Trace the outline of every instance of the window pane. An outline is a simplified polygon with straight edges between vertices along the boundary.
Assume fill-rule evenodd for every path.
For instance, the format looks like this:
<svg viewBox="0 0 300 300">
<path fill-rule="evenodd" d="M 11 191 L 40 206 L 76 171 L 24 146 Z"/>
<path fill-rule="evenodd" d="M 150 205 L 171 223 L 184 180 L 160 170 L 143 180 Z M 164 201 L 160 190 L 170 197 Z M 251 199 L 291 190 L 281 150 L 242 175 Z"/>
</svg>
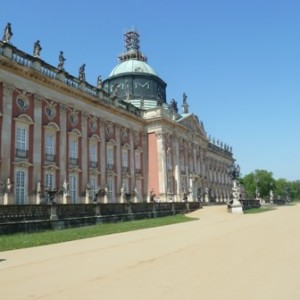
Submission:
<svg viewBox="0 0 300 300">
<path fill-rule="evenodd" d="M 69 192 L 71 203 L 76 203 L 77 199 L 77 176 L 75 175 L 70 175 L 69 178 Z"/>
<path fill-rule="evenodd" d="M 97 162 L 97 146 L 95 144 L 91 144 L 93 145 L 90 145 L 90 161 Z"/>
<path fill-rule="evenodd" d="M 78 144 L 77 140 L 72 140 L 71 138 L 69 148 L 69 157 L 72 158 L 78 158 L 78 154 L 77 156 L 78 150 L 77 152 L 78 148 L 77 150 L 78 146 Z"/>
<path fill-rule="evenodd" d="M 17 131 L 16 136 L 17 140 L 16 143 L 17 149 L 23 150 L 27 150 L 26 144 L 27 136 L 27 132 L 25 128 L 21 127 L 17 127 Z"/>
<path fill-rule="evenodd" d="M 113 148 L 109 147 L 107 149 L 107 162 L 108 164 L 112 165 L 114 164 L 114 160 L 113 153 L 114 155 L 113 151 Z"/>
<path fill-rule="evenodd" d="M 54 148 L 54 136 L 52 135 L 46 135 L 45 140 L 45 150 L 46 154 L 54 155 L 53 154 L 55 153 Z"/>
<path fill-rule="evenodd" d="M 127 149 L 123 149 L 122 152 L 122 163 L 123 167 L 128 167 L 128 151 Z"/>
<path fill-rule="evenodd" d="M 25 202 L 25 171 L 21 170 L 18 170 L 16 173 L 16 187 L 15 185 L 16 191 L 16 204 L 24 204 Z"/>
</svg>

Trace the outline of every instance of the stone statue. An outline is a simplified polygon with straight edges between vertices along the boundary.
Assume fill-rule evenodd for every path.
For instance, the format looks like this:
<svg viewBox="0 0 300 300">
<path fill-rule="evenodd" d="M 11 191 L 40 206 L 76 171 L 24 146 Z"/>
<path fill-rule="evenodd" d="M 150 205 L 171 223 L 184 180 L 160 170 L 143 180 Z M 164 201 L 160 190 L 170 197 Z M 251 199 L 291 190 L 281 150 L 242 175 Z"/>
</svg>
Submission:
<svg viewBox="0 0 300 300">
<path fill-rule="evenodd" d="M 63 51 L 60 51 L 59 58 L 59 60 L 58 69 L 63 70 L 64 68 L 64 63 L 66 59 L 64 58 Z"/>
<path fill-rule="evenodd" d="M 36 190 L 37 194 L 41 194 L 41 183 L 42 182 L 38 181 L 37 186 L 37 192 Z"/>
<path fill-rule="evenodd" d="M 274 198 L 274 194 L 272 188 L 269 193 L 270 197 L 270 202 L 273 203 Z"/>
<path fill-rule="evenodd" d="M 119 84 L 115 84 L 113 87 L 113 97 L 117 97 L 119 93 L 120 84 L 119 86 Z"/>
<path fill-rule="evenodd" d="M 126 192 L 125 185 L 123 181 L 120 191 L 121 195 L 122 200 L 123 199 Z"/>
<path fill-rule="evenodd" d="M 187 102 L 187 96 L 184 92 L 183 94 L 183 103 L 186 104 Z"/>
<path fill-rule="evenodd" d="M 174 99 L 173 98 L 170 102 L 169 109 L 173 112 L 178 113 L 177 101 Z"/>
<path fill-rule="evenodd" d="M 7 193 L 10 193 L 12 186 L 12 182 L 11 184 L 10 178 L 7 178 L 6 189 Z"/>
<path fill-rule="evenodd" d="M 3 42 L 10 43 L 10 40 L 13 34 L 12 31 L 11 27 L 11 23 L 8 22 L 5 28 L 3 38 Z"/>
<path fill-rule="evenodd" d="M 102 84 L 103 84 L 101 75 L 99 75 L 97 79 L 97 87 L 98 89 L 102 89 Z"/>
<path fill-rule="evenodd" d="M 42 186 L 40 181 L 37 182 L 36 197 L 36 204 L 40 204 L 41 202 Z"/>
<path fill-rule="evenodd" d="M 142 95 L 140 103 L 140 109 L 144 109 L 144 98 Z"/>
<path fill-rule="evenodd" d="M 68 184 L 66 180 L 64 180 L 63 185 L 63 191 L 64 195 L 67 195 L 68 193 Z"/>
<path fill-rule="evenodd" d="M 79 74 L 78 79 L 82 81 L 85 81 L 85 64 L 84 64 L 80 66 L 79 70 Z"/>
<path fill-rule="evenodd" d="M 150 202 L 155 202 L 155 199 L 156 195 L 153 190 L 153 188 L 150 192 Z"/>
<path fill-rule="evenodd" d="M 33 56 L 36 57 L 40 57 L 40 52 L 42 49 L 41 45 L 40 47 L 40 42 L 38 39 L 34 44 Z"/>
</svg>

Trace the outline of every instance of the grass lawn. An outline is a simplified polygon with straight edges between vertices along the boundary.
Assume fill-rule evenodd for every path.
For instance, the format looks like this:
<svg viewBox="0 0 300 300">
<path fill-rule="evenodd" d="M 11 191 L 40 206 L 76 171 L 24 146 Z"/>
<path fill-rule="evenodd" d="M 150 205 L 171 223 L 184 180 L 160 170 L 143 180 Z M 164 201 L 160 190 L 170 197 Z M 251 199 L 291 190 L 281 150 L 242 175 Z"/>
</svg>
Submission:
<svg viewBox="0 0 300 300">
<path fill-rule="evenodd" d="M 27 233 L 19 233 L 8 235 L 0 235 L 0 251 L 4 251 L 16 249 L 32 247 L 51 244 L 64 242 L 74 240 L 105 235 L 124 232 L 154 227 L 162 226 L 195 220 L 198 219 L 179 214 L 177 215 L 158 218 L 148 219 L 115 223 L 107 223 L 90 226 L 75 228 L 60 230 L 49 231 L 26 234 Z"/>
</svg>

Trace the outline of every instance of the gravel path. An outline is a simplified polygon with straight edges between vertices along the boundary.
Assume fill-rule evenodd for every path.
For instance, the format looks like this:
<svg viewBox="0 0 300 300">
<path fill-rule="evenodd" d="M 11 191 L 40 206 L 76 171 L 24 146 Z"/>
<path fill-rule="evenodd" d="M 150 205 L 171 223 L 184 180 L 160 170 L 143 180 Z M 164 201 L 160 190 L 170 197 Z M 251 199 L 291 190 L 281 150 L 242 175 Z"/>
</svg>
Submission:
<svg viewBox="0 0 300 300">
<path fill-rule="evenodd" d="M 268 212 L 250 215 L 228 214 L 225 206 L 206 207 L 189 215 L 200 219 L 191 222 L 88 239 L 47 246 L 4 252 L 0 253 L 0 296 L 2 300 L 45 299 L 100 300 L 129 299 L 162 299 L 241 300 L 254 299 L 286 300 L 300 299 L 300 219 L 300 205 L 284 206 Z"/>
</svg>

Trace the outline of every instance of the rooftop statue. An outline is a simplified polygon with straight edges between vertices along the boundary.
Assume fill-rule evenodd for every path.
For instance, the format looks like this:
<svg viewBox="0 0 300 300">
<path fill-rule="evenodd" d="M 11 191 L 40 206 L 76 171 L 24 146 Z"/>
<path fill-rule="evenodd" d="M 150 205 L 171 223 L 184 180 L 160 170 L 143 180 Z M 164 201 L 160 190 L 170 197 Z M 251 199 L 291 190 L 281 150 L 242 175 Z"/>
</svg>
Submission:
<svg viewBox="0 0 300 300">
<path fill-rule="evenodd" d="M 83 64 L 79 69 L 79 74 L 78 79 L 82 81 L 85 81 L 85 64 Z"/>
<path fill-rule="evenodd" d="M 64 58 L 63 51 L 60 51 L 59 58 L 59 60 L 58 69 L 63 70 L 64 68 L 64 63 L 66 59 Z"/>
<path fill-rule="evenodd" d="M 183 94 L 183 104 L 186 104 L 187 102 L 187 96 L 184 92 Z"/>
<path fill-rule="evenodd" d="M 13 34 L 12 31 L 11 27 L 11 23 L 8 22 L 5 28 L 3 38 L 3 42 L 10 43 L 10 40 Z"/>
<path fill-rule="evenodd" d="M 33 56 L 36 57 L 40 57 L 40 52 L 42 49 L 41 44 L 40 46 L 40 41 L 38 40 L 34 43 Z"/>
<path fill-rule="evenodd" d="M 102 84 L 103 84 L 101 75 L 99 75 L 97 79 L 97 87 L 98 89 L 102 89 Z"/>
</svg>

